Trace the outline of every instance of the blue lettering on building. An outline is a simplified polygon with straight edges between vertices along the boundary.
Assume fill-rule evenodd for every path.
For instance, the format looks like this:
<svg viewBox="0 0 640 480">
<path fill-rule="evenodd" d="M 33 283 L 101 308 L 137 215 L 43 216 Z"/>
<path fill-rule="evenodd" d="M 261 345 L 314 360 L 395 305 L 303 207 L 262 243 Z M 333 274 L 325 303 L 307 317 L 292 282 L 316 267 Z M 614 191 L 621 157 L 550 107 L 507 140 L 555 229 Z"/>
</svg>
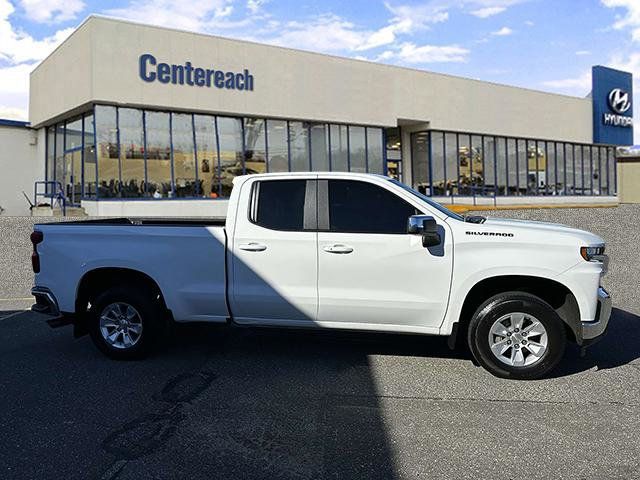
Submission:
<svg viewBox="0 0 640 480">
<path fill-rule="evenodd" d="M 601 66 L 593 66 L 592 72 L 593 135 L 594 143 L 618 145 L 633 145 L 633 74 Z"/>
<path fill-rule="evenodd" d="M 146 53 L 139 56 L 139 75 L 142 80 L 151 83 L 156 81 L 165 84 L 184 85 L 202 87 L 248 91 L 254 91 L 254 79 L 247 68 L 240 72 L 218 70 L 211 68 L 195 67 L 188 61 L 183 64 L 171 64 L 160 62 L 151 54 Z"/>
</svg>

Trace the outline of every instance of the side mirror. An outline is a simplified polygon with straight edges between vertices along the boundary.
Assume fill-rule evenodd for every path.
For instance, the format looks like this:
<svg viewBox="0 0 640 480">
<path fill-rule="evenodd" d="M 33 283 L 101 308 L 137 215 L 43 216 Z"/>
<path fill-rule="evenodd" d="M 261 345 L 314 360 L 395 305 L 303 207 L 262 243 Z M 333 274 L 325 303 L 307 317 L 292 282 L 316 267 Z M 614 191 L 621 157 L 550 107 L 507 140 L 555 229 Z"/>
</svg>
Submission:
<svg viewBox="0 0 640 480">
<path fill-rule="evenodd" d="M 424 247 L 431 247 L 440 244 L 441 240 L 440 234 L 438 232 L 438 225 L 433 217 L 425 215 L 414 215 L 409 218 L 407 232 L 410 234 L 422 235 L 422 242 Z"/>
</svg>

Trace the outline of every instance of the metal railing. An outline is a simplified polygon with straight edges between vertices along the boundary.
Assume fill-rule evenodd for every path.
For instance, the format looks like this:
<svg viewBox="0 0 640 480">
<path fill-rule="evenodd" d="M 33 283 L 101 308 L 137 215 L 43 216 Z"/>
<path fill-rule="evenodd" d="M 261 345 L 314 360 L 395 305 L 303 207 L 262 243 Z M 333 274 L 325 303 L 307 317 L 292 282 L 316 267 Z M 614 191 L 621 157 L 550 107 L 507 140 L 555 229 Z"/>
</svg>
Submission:
<svg viewBox="0 0 640 480">
<path fill-rule="evenodd" d="M 49 207 L 53 210 L 57 204 L 61 209 L 63 216 L 66 216 L 66 199 L 61 182 L 55 181 L 36 181 L 34 184 L 34 206 L 39 206 L 38 198 L 49 198 Z M 40 185 L 44 187 L 44 192 L 39 189 Z"/>
</svg>

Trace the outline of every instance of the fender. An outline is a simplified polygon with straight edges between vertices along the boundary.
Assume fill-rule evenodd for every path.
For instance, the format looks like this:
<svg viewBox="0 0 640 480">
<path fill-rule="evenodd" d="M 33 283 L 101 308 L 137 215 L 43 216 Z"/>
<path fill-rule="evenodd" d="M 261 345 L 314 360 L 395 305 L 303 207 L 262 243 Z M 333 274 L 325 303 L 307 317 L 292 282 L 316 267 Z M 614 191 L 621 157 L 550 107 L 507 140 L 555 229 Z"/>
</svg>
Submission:
<svg viewBox="0 0 640 480">
<path fill-rule="evenodd" d="M 450 335 L 449 347 L 454 345 L 458 325 L 461 320 L 464 305 L 473 289 L 482 282 L 488 282 L 486 293 L 487 298 L 494 294 L 491 288 L 491 281 L 495 280 L 494 286 L 500 285 L 495 292 L 508 290 L 511 284 L 515 289 L 518 285 L 513 283 L 527 279 L 523 284 L 528 288 L 525 290 L 549 300 L 553 297 L 552 306 L 564 322 L 571 330 L 577 339 L 581 330 L 581 317 L 576 295 L 572 288 L 560 279 L 557 274 L 552 275 L 543 269 L 520 269 L 517 273 L 503 267 L 488 270 L 482 274 L 477 274 L 469 277 L 454 293 L 455 297 L 462 300 L 450 305 L 440 330 L 440 335 Z M 555 285 L 549 289 L 550 283 Z"/>
</svg>

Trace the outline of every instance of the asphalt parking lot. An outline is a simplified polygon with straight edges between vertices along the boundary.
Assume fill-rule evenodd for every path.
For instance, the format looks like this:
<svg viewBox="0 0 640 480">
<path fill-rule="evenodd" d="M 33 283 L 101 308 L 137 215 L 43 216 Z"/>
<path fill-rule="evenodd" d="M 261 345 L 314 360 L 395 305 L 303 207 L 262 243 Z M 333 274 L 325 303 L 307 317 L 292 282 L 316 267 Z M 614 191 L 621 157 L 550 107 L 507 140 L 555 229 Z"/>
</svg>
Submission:
<svg viewBox="0 0 640 480">
<path fill-rule="evenodd" d="M 31 281 L 28 238 L 31 219 L 0 219 L 0 478 L 138 479 L 143 478 L 278 478 L 285 479 L 364 478 L 503 478 L 631 479 L 640 477 L 640 299 L 637 294 L 640 264 L 637 260 L 640 208 L 625 206 L 614 209 L 515 211 L 499 215 L 560 222 L 591 230 L 605 238 L 612 263 L 604 284 L 613 294 L 615 307 L 608 335 L 581 359 L 577 347 L 568 348 L 560 368 L 545 380 L 521 382 L 496 379 L 477 366 L 463 353 L 449 351 L 444 338 L 386 335 L 227 329 L 207 326 L 186 326 L 178 329 L 165 352 L 142 362 L 113 362 L 100 355 L 87 337 L 74 340 L 69 327 L 51 329 L 39 315 L 20 310 L 28 306 Z"/>
</svg>

